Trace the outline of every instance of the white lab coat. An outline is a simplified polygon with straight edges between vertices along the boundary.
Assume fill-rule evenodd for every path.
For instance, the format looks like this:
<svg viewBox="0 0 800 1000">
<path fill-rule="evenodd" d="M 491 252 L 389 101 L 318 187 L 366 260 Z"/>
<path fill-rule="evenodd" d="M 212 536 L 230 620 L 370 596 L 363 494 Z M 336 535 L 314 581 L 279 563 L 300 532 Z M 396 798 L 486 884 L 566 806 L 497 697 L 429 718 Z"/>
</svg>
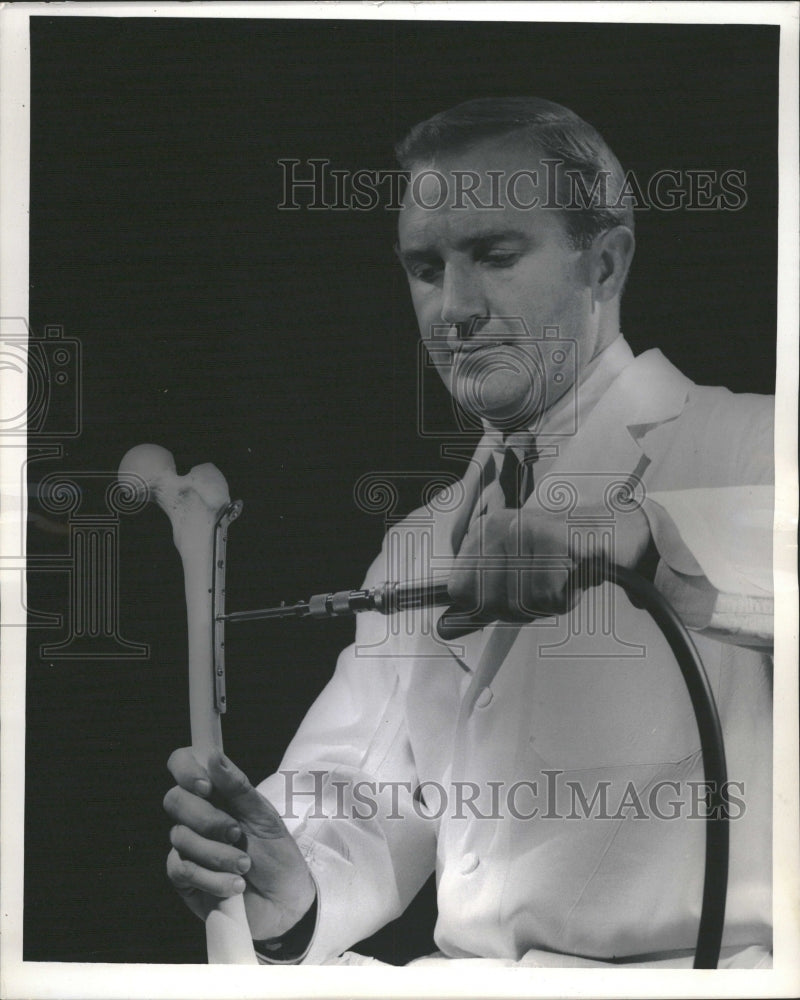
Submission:
<svg viewBox="0 0 800 1000">
<path fill-rule="evenodd" d="M 589 590 L 574 613 L 523 625 L 495 625 L 446 644 L 432 630 L 441 608 L 385 617 L 372 613 L 359 615 L 355 643 L 340 655 L 333 678 L 312 706 L 277 771 L 259 787 L 286 818 L 310 866 L 319 892 L 318 924 L 304 963 L 327 962 L 401 913 L 433 869 L 438 886 L 437 948 L 450 959 L 486 958 L 502 964 L 561 964 L 621 960 L 690 965 L 700 911 L 704 852 L 699 743 L 691 705 L 670 650 L 657 627 L 617 589 L 607 585 Z M 656 581 L 695 632 L 723 722 L 732 797 L 730 881 L 723 954 L 746 955 L 746 965 L 768 961 L 771 939 L 771 675 L 772 399 L 695 386 L 654 350 L 624 367 L 574 436 L 566 437 L 528 504 L 549 507 L 600 502 L 634 473 L 661 557 Z M 444 573 L 466 530 L 490 451 L 480 446 L 461 484 L 390 529 L 365 584 Z M 349 798 L 358 781 L 362 783 L 360 803 Z M 323 798 L 306 794 L 316 782 Z"/>
</svg>

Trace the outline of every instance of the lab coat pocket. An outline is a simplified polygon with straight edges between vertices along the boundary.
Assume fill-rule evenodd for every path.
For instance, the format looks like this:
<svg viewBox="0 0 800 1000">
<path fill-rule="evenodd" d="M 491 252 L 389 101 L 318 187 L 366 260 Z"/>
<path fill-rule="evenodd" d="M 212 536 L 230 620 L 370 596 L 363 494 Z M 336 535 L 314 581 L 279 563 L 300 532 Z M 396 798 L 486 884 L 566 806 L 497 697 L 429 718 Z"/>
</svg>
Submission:
<svg viewBox="0 0 800 1000">
<path fill-rule="evenodd" d="M 626 655 L 605 655 L 603 639 L 569 633 L 570 622 L 562 618 L 563 643 L 539 640 L 528 644 L 526 663 L 519 666 L 530 674 L 527 692 L 531 747 L 538 757 L 552 767 L 575 769 L 655 764 L 684 759 L 699 748 L 699 738 L 692 705 L 676 660 L 664 636 L 648 615 L 618 601 L 627 634 L 636 635 L 637 645 L 625 648 Z M 535 625 L 525 630 L 535 634 Z"/>
</svg>

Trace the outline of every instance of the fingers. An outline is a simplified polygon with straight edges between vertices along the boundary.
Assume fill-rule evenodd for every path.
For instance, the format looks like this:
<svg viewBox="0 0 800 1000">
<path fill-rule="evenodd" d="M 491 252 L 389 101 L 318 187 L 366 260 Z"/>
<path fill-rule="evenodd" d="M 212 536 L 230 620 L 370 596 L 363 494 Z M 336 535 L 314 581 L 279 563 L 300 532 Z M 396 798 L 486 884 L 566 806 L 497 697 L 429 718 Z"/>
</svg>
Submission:
<svg viewBox="0 0 800 1000">
<path fill-rule="evenodd" d="M 265 839 L 274 839 L 290 835 L 275 809 L 252 785 L 246 775 L 228 758 L 218 751 L 209 758 L 209 774 L 217 791 L 225 800 L 232 814 L 240 820 L 248 832 Z"/>
<path fill-rule="evenodd" d="M 218 750 L 210 756 L 207 769 L 199 765 L 190 748 L 182 748 L 171 755 L 168 766 L 178 784 L 167 792 L 163 802 L 166 813 L 178 824 L 188 827 L 205 838 L 230 843 L 239 842 L 244 830 L 250 835 L 265 839 L 275 839 L 290 835 L 273 806 L 254 788 L 245 774 Z M 213 789 L 215 799 L 224 805 L 226 812 L 214 806 L 207 798 Z"/>
<path fill-rule="evenodd" d="M 207 801 L 179 786 L 175 786 L 166 793 L 163 804 L 165 810 L 172 820 L 181 825 L 188 827 L 204 837 L 232 844 L 238 842 L 242 835 L 241 825 L 233 818 Z"/>
<path fill-rule="evenodd" d="M 487 610 L 486 590 L 490 569 L 488 560 L 490 541 L 496 543 L 496 532 L 491 531 L 494 520 L 490 516 L 477 519 L 463 540 L 448 580 L 448 592 L 454 603 L 468 615 L 476 614 Z"/>
<path fill-rule="evenodd" d="M 273 858 L 266 868 L 270 871 L 287 850 L 280 838 L 285 837 L 296 853 L 298 849 L 273 806 L 261 796 L 241 770 L 220 752 L 212 753 L 205 768 L 198 762 L 190 748 L 182 748 L 171 755 L 167 766 L 177 783 L 164 797 L 164 809 L 175 823 L 170 832 L 171 849 L 167 861 L 167 875 L 193 911 L 203 917 L 211 897 L 227 898 L 246 891 L 245 874 L 253 887 L 264 881 L 264 858 Z M 213 791 L 214 801 L 223 804 L 222 810 L 208 799 Z M 279 853 L 273 857 L 266 853 L 274 849 Z M 253 856 L 238 847 L 256 852 Z"/>
<path fill-rule="evenodd" d="M 181 857 L 173 846 L 167 858 L 167 873 L 174 886 L 183 895 L 190 894 L 194 891 L 201 891 L 220 898 L 227 898 L 244 892 L 245 884 L 242 876 L 207 870 L 193 861 Z"/>
<path fill-rule="evenodd" d="M 247 854 L 236 848 L 214 840 L 210 840 L 199 835 L 194 831 L 182 825 L 175 825 L 170 832 L 170 842 L 183 860 L 193 862 L 204 868 L 218 872 L 226 872 L 236 875 L 244 875 L 251 869 L 251 860 Z"/>
<path fill-rule="evenodd" d="M 451 607 L 439 617 L 436 627 L 437 633 L 443 641 L 453 641 L 482 628 L 493 622 L 487 616 L 467 615 L 460 613 L 458 607 Z"/>
<path fill-rule="evenodd" d="M 509 560 L 520 554 L 516 517 L 513 511 L 502 510 L 476 520 L 462 543 L 452 572 L 448 580 L 448 590 L 458 608 L 479 619 L 507 617 L 516 604 L 516 582 L 520 566 L 511 566 Z"/>
<path fill-rule="evenodd" d="M 466 610 L 466 616 L 448 617 L 439 626 L 440 635 L 444 623 L 447 638 L 453 638 L 451 624 L 461 636 L 469 629 L 469 618 L 473 618 L 478 627 L 493 619 L 520 621 L 543 615 L 562 614 L 574 605 L 579 592 L 573 579 L 573 565 L 565 551 L 564 527 L 539 516 L 530 519 L 523 511 L 502 510 L 476 520 L 461 546 L 448 582 L 448 590 L 459 610 Z"/>
<path fill-rule="evenodd" d="M 172 753 L 167 763 L 168 769 L 179 786 L 186 790 L 205 797 L 211 796 L 212 786 L 206 769 L 199 764 L 190 747 L 183 747 L 176 750 Z"/>
</svg>

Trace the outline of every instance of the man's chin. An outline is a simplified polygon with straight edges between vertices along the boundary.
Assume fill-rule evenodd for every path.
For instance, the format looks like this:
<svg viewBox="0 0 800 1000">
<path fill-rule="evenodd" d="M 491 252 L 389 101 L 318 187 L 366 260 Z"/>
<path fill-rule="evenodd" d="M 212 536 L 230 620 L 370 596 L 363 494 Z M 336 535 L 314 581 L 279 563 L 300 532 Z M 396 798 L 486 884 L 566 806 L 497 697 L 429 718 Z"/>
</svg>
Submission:
<svg viewBox="0 0 800 1000">
<path fill-rule="evenodd" d="M 459 395 L 455 397 L 462 408 L 468 415 L 481 422 L 485 422 L 498 429 L 506 431 L 528 428 L 536 423 L 541 413 L 538 400 L 528 399 L 522 401 L 494 400 L 481 400 L 480 405 L 476 405 L 476 400 L 469 396 L 465 398 Z"/>
<path fill-rule="evenodd" d="M 541 408 L 542 396 L 542 380 L 540 372 L 523 363 L 527 360 L 517 352 L 511 353 L 497 351 L 480 350 L 468 356 L 462 363 L 453 381 L 454 396 L 464 411 L 480 420 L 487 421 L 497 427 L 528 427 L 536 418 Z"/>
</svg>

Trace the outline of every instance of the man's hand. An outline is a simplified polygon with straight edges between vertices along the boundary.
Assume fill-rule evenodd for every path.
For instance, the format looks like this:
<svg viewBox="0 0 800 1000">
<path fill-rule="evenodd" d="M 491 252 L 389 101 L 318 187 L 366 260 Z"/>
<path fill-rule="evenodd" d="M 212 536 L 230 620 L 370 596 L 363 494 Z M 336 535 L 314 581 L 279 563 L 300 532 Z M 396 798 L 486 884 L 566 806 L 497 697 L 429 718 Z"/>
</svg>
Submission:
<svg viewBox="0 0 800 1000">
<path fill-rule="evenodd" d="M 608 514 L 607 508 L 572 511 L 569 522 L 563 517 L 529 509 L 503 509 L 476 520 L 463 542 L 448 581 L 448 592 L 459 610 L 464 609 L 484 620 L 524 621 L 539 616 L 565 613 L 577 603 L 584 588 L 599 582 L 596 571 L 599 557 L 633 569 L 645 553 L 650 536 L 648 521 L 637 505 L 631 511 L 615 514 L 613 551 L 598 551 L 597 539 L 605 537 Z"/>
<path fill-rule="evenodd" d="M 252 936 L 257 940 L 277 937 L 285 933 L 305 914 L 315 900 L 315 885 L 298 847 L 273 806 L 251 785 L 246 775 L 220 752 L 210 759 L 207 770 L 200 766 L 188 747 L 173 752 L 167 766 L 178 784 L 165 795 L 164 808 L 174 822 L 170 836 L 172 847 L 167 860 L 167 874 L 192 911 L 204 920 L 215 899 L 243 893 Z"/>
</svg>

